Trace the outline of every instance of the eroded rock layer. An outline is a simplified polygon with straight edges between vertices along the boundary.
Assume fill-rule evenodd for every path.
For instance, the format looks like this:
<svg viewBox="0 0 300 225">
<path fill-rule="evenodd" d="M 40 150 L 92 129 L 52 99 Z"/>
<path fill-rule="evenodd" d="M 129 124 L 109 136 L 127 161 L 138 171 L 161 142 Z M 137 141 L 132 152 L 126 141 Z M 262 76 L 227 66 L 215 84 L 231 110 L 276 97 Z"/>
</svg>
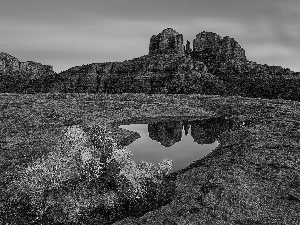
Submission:
<svg viewBox="0 0 300 225">
<path fill-rule="evenodd" d="M 300 99 L 300 91 L 298 90 L 300 86 L 299 73 L 294 72 L 287 68 L 283 68 L 279 66 L 271 66 L 258 64 L 247 59 L 245 51 L 236 40 L 227 36 L 222 37 L 215 33 L 205 31 L 197 34 L 193 42 L 193 49 L 191 48 L 189 40 L 183 47 L 182 35 L 171 28 L 167 28 L 160 33 L 151 37 L 149 48 L 149 54 L 144 56 L 121 62 L 96 63 L 72 68 L 59 74 L 58 75 L 53 89 L 62 92 L 93 92 L 116 93 L 182 93 L 216 94 L 221 95 L 238 95 L 250 97 L 275 98 L 281 98 L 295 100 Z"/>
<path fill-rule="evenodd" d="M 204 31 L 196 35 L 191 49 L 189 40 L 184 47 L 183 36 L 172 28 L 167 28 L 160 33 L 151 37 L 149 47 L 149 54 L 130 60 L 119 62 L 96 63 L 74 67 L 55 75 L 50 66 L 45 66 L 37 63 L 29 62 L 22 63 L 8 54 L 2 53 L 0 63 L 1 92 L 64 92 L 111 93 L 166 93 L 171 94 L 178 93 L 195 94 L 239 95 L 249 97 L 272 98 L 280 98 L 294 100 L 300 100 L 300 84 L 299 73 L 286 68 L 258 64 L 247 59 L 245 51 L 237 41 L 227 36 L 222 37 L 215 33 Z"/>
<path fill-rule="evenodd" d="M 41 63 L 33 62 L 34 61 L 21 62 L 16 58 L 6 53 L 2 52 L 0 54 L 0 92 L 10 92 L 27 93 L 46 92 L 50 91 L 51 86 L 54 81 L 54 76 L 53 67 L 49 65 L 42 65 Z"/>
</svg>

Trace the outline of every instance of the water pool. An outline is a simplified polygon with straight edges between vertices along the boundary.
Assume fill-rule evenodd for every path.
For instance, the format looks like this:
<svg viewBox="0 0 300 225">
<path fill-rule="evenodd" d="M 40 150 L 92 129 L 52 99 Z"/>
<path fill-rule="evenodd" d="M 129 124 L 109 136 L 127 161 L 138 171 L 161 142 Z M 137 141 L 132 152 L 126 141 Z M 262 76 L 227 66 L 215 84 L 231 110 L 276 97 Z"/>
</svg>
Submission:
<svg viewBox="0 0 300 225">
<path fill-rule="evenodd" d="M 219 120 L 210 119 L 208 120 L 191 120 L 193 121 L 175 120 L 161 121 L 153 123 L 134 123 L 119 125 L 120 128 L 125 129 L 139 133 L 142 136 L 127 146 L 133 154 L 132 159 L 137 163 L 141 163 L 142 161 L 154 163 L 157 166 L 160 161 L 165 158 L 171 159 L 173 162 L 173 169 L 171 173 L 186 167 L 194 161 L 202 158 L 212 151 L 219 145 L 218 136 L 223 132 L 229 128 L 229 124 Z"/>
</svg>

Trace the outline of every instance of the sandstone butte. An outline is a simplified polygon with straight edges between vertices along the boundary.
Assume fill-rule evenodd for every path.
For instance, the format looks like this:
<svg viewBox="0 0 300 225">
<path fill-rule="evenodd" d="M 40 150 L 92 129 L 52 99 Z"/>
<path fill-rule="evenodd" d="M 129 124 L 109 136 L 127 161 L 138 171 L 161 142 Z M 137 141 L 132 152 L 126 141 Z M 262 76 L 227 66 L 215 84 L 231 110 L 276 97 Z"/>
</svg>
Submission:
<svg viewBox="0 0 300 225">
<path fill-rule="evenodd" d="M 34 93 L 41 92 L 96 93 L 133 93 L 198 94 L 215 94 L 224 96 L 237 95 L 249 97 L 276 98 L 299 100 L 300 90 L 299 73 L 286 68 L 258 64 L 246 59 L 245 51 L 236 40 L 227 36 L 222 37 L 215 33 L 203 31 L 195 36 L 192 50 L 189 40 L 184 47 L 183 36 L 171 28 L 167 28 L 157 35 L 151 36 L 148 54 L 134 59 L 121 62 L 115 62 L 95 63 L 73 67 L 58 74 L 54 73 L 51 66 L 45 66 L 32 62 L 21 63 L 15 58 L 5 53 L 0 53 L 0 92 Z"/>
<path fill-rule="evenodd" d="M 209 32 L 203 32 L 197 35 L 191 50 L 190 42 L 183 46 L 182 35 L 169 28 L 151 38 L 148 55 L 122 62 L 92 64 L 72 68 L 59 74 L 48 71 L 50 74 L 31 80 L 50 85 L 41 90 L 32 88 L 27 92 L 46 91 L 105 93 L 140 92 L 146 93 L 125 93 L 121 95 L 99 95 L 98 99 L 88 95 L 69 94 L 65 95 L 17 95 L 0 95 L 1 119 L 0 146 L 1 152 L 0 193 L 4 192 L 6 186 L 10 181 L 7 174 L 12 173 L 16 165 L 22 165 L 40 157 L 41 151 L 50 152 L 59 140 L 60 131 L 73 124 L 92 127 L 96 124 L 105 124 L 118 142 L 127 141 L 133 133 L 122 134 L 121 130 L 113 126 L 113 122 L 123 119 L 169 116 L 175 115 L 233 119 L 235 121 L 232 128 L 221 133 L 218 138 L 220 145 L 204 158 L 195 161 L 187 167 L 167 177 L 164 181 L 169 190 L 160 189 L 161 196 L 167 194 L 168 198 L 158 198 L 160 205 L 152 206 L 139 214 L 113 220 L 115 225 L 150 224 L 270 224 L 279 224 L 296 225 L 300 224 L 300 115 L 298 73 L 276 66 L 259 65 L 246 59 L 245 52 L 234 39 Z M 0 214 L 10 221 L 26 218 L 21 214 L 6 213 L 2 206 L 8 204 L 0 195 Z M 6 76 L 13 77 L 15 73 L 20 74 L 20 68 L 16 63 L 14 69 L 2 70 L 1 83 Z M 97 224 L 98 213 L 84 219 L 82 224 Z M 5 86 L 13 92 L 25 93 L 28 89 L 14 90 L 13 86 Z M 147 93 L 161 93 L 153 96 Z M 5 57 L 1 54 L 2 65 Z M 178 95 L 182 93 L 194 95 Z M 269 100 L 263 98 L 274 98 Z"/>
</svg>

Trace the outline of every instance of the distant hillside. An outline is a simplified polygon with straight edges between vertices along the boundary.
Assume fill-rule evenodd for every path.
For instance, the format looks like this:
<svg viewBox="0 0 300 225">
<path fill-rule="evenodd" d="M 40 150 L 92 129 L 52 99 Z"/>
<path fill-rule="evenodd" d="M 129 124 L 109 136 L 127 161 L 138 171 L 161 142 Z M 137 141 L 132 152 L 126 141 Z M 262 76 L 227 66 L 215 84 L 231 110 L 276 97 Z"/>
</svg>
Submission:
<svg viewBox="0 0 300 225">
<path fill-rule="evenodd" d="M 2 52 L 0 54 L 0 92 L 16 92 L 27 93 L 44 92 L 48 92 L 51 85 L 49 84 L 55 82 L 52 80 L 49 79 L 54 76 L 53 67 L 49 65 L 42 65 L 41 63 L 33 62 L 34 61 L 21 62 L 16 58 L 6 53 Z"/>
<path fill-rule="evenodd" d="M 273 98 L 281 98 L 295 100 L 300 100 L 300 88 L 299 73 L 290 70 L 279 66 L 271 66 L 258 64 L 247 59 L 244 49 L 233 38 L 220 36 L 215 33 L 204 31 L 196 35 L 191 48 L 189 40 L 184 47 L 183 36 L 171 28 L 167 28 L 157 35 L 153 35 L 150 40 L 149 49 L 149 54 L 134 59 L 121 62 L 116 62 L 96 63 L 74 67 L 60 73 L 56 74 L 47 70 L 41 73 L 37 80 L 44 84 L 43 91 L 103 93 L 122 93 L 126 92 L 141 93 L 181 93 L 190 94 L 194 93 L 203 94 L 232 95 L 238 95 L 250 97 Z M 6 67 L 13 71 L 15 67 L 17 71 L 21 71 L 21 66 L 13 61 Z M 40 91 L 40 89 L 35 89 L 35 91 Z"/>
</svg>

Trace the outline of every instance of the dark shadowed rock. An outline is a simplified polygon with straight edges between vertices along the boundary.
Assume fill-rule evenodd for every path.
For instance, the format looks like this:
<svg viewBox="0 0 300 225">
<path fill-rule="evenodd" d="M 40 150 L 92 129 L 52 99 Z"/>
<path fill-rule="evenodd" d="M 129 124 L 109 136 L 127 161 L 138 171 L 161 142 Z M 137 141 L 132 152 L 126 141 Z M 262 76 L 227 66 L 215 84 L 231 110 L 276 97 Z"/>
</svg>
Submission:
<svg viewBox="0 0 300 225">
<path fill-rule="evenodd" d="M 57 75 L 57 81 L 55 84 L 53 89 L 60 92 L 67 92 L 71 93 L 75 92 L 79 93 L 84 92 L 90 93 L 94 93 L 99 91 L 100 85 L 101 74 L 97 74 L 98 68 L 102 68 L 106 64 L 104 63 L 93 63 L 93 64 L 78 66 L 74 67 L 62 72 Z"/>
<path fill-rule="evenodd" d="M 61 81 L 56 85 L 60 92 L 93 92 L 116 93 L 132 92 L 135 93 L 203 93 L 205 89 L 210 88 L 213 93 L 220 94 L 222 90 L 222 83 L 215 76 L 208 74 L 206 66 L 201 62 L 193 60 L 191 57 L 181 54 L 161 54 L 157 55 L 148 55 L 121 62 L 91 64 L 80 67 L 75 67 L 59 74 L 57 80 Z M 90 82 L 85 81 L 90 79 Z"/>
<path fill-rule="evenodd" d="M 187 39 L 187 43 L 184 49 L 185 51 L 184 50 L 185 54 L 189 55 L 190 53 L 191 55 L 192 50 L 190 46 L 190 43 Z"/>
</svg>

